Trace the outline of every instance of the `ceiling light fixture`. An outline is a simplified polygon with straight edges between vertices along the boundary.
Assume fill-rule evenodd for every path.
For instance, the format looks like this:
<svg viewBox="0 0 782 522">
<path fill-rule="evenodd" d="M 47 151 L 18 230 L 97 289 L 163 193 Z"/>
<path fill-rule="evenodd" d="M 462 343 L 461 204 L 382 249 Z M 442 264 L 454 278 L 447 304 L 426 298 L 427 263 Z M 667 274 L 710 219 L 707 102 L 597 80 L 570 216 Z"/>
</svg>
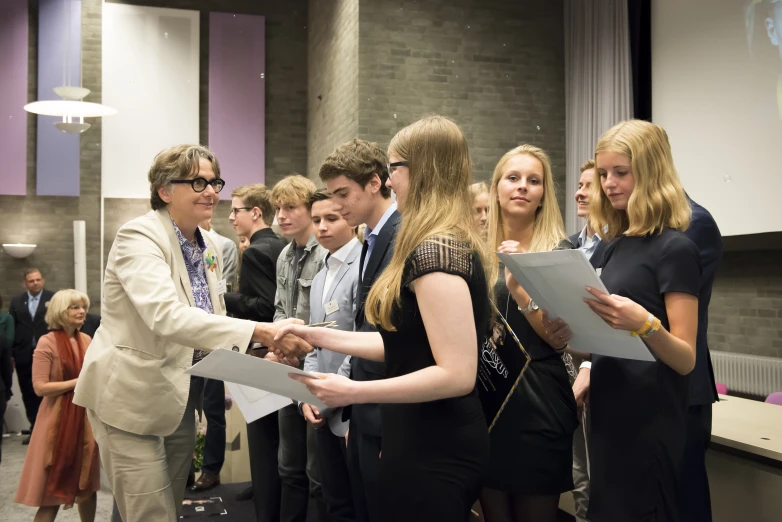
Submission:
<svg viewBox="0 0 782 522">
<path fill-rule="evenodd" d="M 71 25 L 70 21 L 71 11 L 68 5 L 69 0 L 63 0 L 65 14 L 64 19 L 67 26 L 67 40 L 63 60 L 63 80 L 64 86 L 54 88 L 54 92 L 63 99 L 57 100 L 45 100 L 29 103 L 23 107 L 25 111 L 39 115 L 61 117 L 62 121 L 54 122 L 55 127 L 64 133 L 73 134 L 79 134 L 89 129 L 91 125 L 85 122 L 83 118 L 109 116 L 117 113 L 116 109 L 101 104 L 81 101 L 92 91 L 81 86 L 70 86 L 70 55 Z"/>
</svg>

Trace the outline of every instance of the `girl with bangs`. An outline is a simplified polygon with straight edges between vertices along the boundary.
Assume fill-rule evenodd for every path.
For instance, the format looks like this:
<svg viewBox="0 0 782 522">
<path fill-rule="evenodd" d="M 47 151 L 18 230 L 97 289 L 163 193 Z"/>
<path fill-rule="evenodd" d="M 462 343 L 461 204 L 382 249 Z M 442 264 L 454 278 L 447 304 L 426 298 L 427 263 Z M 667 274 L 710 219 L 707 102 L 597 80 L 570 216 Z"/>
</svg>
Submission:
<svg viewBox="0 0 782 522">
<path fill-rule="evenodd" d="M 684 448 L 688 395 L 687 375 L 695 366 L 699 287 L 701 270 L 698 248 L 683 234 L 690 222 L 690 207 L 675 170 L 667 135 L 661 127 L 644 121 L 632 120 L 620 123 L 605 133 L 597 143 L 595 159 L 600 185 L 594 183 L 589 207 L 593 230 L 603 230 L 607 239 L 615 239 L 607 248 L 600 277 L 610 294 L 587 288 L 594 298 L 586 300 L 591 309 L 611 326 L 641 337 L 656 359 L 652 362 L 593 356 L 590 397 L 592 421 L 590 442 L 591 490 L 588 518 L 593 522 L 625 520 L 644 521 L 681 521 L 677 496 L 677 482 Z"/>
<path fill-rule="evenodd" d="M 470 186 L 471 168 L 467 143 L 458 125 L 441 115 L 423 118 L 398 132 L 389 145 L 389 177 L 387 185 L 395 191 L 402 222 L 391 262 L 369 292 L 366 304 L 366 319 L 378 326 L 378 332 L 347 332 L 329 329 L 289 326 L 283 331 L 295 334 L 319 347 L 386 363 L 386 380 L 356 382 L 335 374 L 319 374 L 318 380 L 291 376 L 302 382 L 330 408 L 360 403 L 380 403 L 383 431 L 380 473 L 381 511 L 387 521 L 467 521 L 481 486 L 481 480 L 489 450 L 487 427 L 476 388 L 478 351 L 490 326 L 491 312 L 484 243 L 474 222 Z"/>
<path fill-rule="evenodd" d="M 514 278 L 495 258 L 491 265 L 492 273 L 490 280 L 495 286 L 495 303 L 530 356 L 532 361 L 490 434 L 491 458 L 480 499 L 486 522 L 543 522 L 556 521 L 560 494 L 572 489 L 572 447 L 573 433 L 577 426 L 577 407 L 562 357 L 571 333 L 561 320 L 544 323 L 544 314 Z M 565 234 L 561 215 L 557 202 L 549 158 L 542 149 L 529 145 L 522 145 L 507 152 L 496 165 L 491 181 L 488 240 L 491 250 L 507 253 L 538 252 L 572 248 Z"/>
</svg>

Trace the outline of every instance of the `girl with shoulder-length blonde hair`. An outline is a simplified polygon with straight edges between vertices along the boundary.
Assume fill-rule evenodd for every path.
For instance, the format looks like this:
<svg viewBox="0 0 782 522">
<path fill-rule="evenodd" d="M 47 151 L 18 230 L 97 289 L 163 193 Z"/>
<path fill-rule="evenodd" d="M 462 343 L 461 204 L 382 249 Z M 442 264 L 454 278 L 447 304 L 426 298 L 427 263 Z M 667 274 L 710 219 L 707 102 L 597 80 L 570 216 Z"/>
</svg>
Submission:
<svg viewBox="0 0 782 522">
<path fill-rule="evenodd" d="M 572 435 L 577 425 L 577 409 L 562 355 L 571 334 L 561 320 L 544 324 L 544 314 L 512 276 L 495 258 L 491 266 L 497 306 L 532 359 L 531 365 L 491 433 L 491 457 L 481 496 L 481 503 L 486 521 L 556 521 L 559 495 L 572 489 Z M 531 145 L 521 145 L 504 154 L 494 170 L 490 188 L 489 241 L 491 250 L 509 253 L 524 252 L 540 252 L 572 247 L 566 237 L 557 201 L 550 160 L 544 150 Z"/>
<path fill-rule="evenodd" d="M 645 121 L 629 120 L 618 124 L 603 134 L 596 147 L 595 162 L 600 184 L 595 184 L 590 204 L 590 216 L 595 230 L 606 230 L 606 236 L 615 239 L 607 248 L 602 264 L 601 278 L 609 293 L 587 288 L 594 298 L 585 300 L 592 310 L 612 327 L 641 338 L 655 357 L 654 363 L 593 355 L 590 398 L 592 424 L 590 438 L 591 486 L 588 516 L 591 521 L 637 520 L 682 521 L 677 489 L 685 441 L 688 398 L 688 374 L 695 365 L 698 316 L 698 293 L 701 276 L 700 254 L 694 243 L 683 234 L 690 221 L 690 207 L 675 169 L 667 134 L 661 127 Z"/>
<path fill-rule="evenodd" d="M 316 346 L 372 360 L 385 361 L 387 379 L 357 382 L 332 374 L 324 374 L 322 379 L 301 380 L 326 404 L 333 407 L 356 403 L 380 403 L 383 434 L 380 467 L 380 510 L 387 521 L 469 520 L 471 506 L 480 492 L 482 474 L 489 452 L 487 426 L 476 390 L 478 350 L 489 330 L 491 315 L 483 240 L 474 224 L 469 189 L 471 170 L 467 141 L 456 123 L 442 116 L 428 116 L 399 131 L 389 145 L 389 177 L 387 185 L 395 191 L 402 222 L 391 262 L 369 292 L 366 304 L 366 318 L 378 326 L 379 332 L 367 333 L 289 326 L 283 332 L 292 332 Z"/>
</svg>

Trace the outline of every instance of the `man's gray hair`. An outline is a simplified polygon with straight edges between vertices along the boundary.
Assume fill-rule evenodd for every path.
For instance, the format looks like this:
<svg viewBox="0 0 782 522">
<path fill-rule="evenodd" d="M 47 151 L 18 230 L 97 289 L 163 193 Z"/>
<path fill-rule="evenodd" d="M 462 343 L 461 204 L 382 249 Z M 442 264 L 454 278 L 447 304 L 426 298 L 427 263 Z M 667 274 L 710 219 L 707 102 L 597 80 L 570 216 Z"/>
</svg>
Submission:
<svg viewBox="0 0 782 522">
<path fill-rule="evenodd" d="M 221 178 L 219 164 L 215 155 L 209 148 L 201 145 L 184 144 L 165 149 L 156 155 L 148 174 L 148 178 L 150 185 L 150 201 L 152 209 L 156 210 L 166 207 L 167 203 L 159 196 L 158 190 L 170 184 L 172 180 L 193 178 L 198 176 L 200 170 L 199 159 L 203 158 L 209 161 L 216 177 Z"/>
</svg>

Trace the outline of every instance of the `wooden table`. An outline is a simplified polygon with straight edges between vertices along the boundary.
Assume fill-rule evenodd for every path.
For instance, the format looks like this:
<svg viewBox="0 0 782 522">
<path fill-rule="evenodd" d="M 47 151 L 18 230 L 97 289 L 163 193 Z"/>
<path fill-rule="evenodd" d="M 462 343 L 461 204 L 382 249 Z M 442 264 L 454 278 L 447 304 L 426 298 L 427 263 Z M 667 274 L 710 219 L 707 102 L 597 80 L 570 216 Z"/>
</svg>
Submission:
<svg viewBox="0 0 782 522">
<path fill-rule="evenodd" d="M 712 444 L 707 453 L 707 469 L 709 478 L 714 522 L 779 522 L 782 518 L 782 431 L 782 406 L 730 396 L 720 396 L 720 402 L 713 404 Z"/>
<path fill-rule="evenodd" d="M 765 463 L 773 465 L 776 461 L 782 468 L 782 406 L 744 399 L 737 397 L 720 395 L 720 402 L 713 404 L 712 444 L 746 453 L 747 455 L 756 455 L 773 461 Z"/>
</svg>

